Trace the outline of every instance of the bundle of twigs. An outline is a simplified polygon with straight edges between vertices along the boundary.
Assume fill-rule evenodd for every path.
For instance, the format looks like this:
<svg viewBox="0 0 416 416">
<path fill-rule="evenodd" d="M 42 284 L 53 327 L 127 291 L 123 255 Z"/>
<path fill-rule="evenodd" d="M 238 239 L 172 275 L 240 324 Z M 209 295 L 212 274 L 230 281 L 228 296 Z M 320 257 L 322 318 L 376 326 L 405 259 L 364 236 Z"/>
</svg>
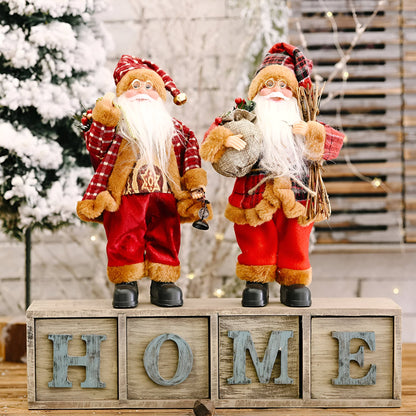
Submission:
<svg viewBox="0 0 416 416">
<path fill-rule="evenodd" d="M 324 184 L 322 176 L 323 166 L 323 159 L 316 161 L 310 161 L 308 188 L 314 192 L 308 192 L 307 202 L 306 203 L 306 214 L 303 222 L 306 224 L 317 221 L 321 221 L 329 218 L 331 214 L 331 208 L 329 199 L 326 188 Z M 318 85 L 308 87 L 307 89 L 301 86 L 298 91 L 298 103 L 304 121 L 316 121 L 316 117 L 319 113 L 319 107 L 320 99 L 324 90 L 324 86 L 320 89 Z"/>
</svg>

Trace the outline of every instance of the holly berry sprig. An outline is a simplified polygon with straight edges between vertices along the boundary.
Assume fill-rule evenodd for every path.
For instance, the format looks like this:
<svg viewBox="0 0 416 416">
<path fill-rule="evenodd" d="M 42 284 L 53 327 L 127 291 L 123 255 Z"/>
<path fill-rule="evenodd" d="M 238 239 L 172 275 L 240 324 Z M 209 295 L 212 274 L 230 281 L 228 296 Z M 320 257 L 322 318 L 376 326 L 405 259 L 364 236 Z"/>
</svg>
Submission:
<svg viewBox="0 0 416 416">
<path fill-rule="evenodd" d="M 89 130 L 91 126 L 92 122 L 92 109 L 88 109 L 81 114 L 83 115 L 76 115 L 73 117 L 75 120 L 76 127 L 82 131 L 83 132 L 85 132 Z"/>
<path fill-rule="evenodd" d="M 254 110 L 256 104 L 254 101 L 250 100 L 246 100 L 240 97 L 239 97 L 235 99 L 235 101 L 236 107 L 234 108 L 242 109 L 250 112 Z"/>
<path fill-rule="evenodd" d="M 254 110 L 256 104 L 254 101 L 250 100 L 246 100 L 240 97 L 239 97 L 235 99 L 235 102 L 236 106 L 232 109 L 234 110 L 238 109 L 242 109 L 250 112 Z M 221 117 L 216 117 L 214 122 L 217 126 L 222 124 L 223 118 L 224 117 L 228 116 L 231 112 L 230 111 L 226 113 Z"/>
</svg>

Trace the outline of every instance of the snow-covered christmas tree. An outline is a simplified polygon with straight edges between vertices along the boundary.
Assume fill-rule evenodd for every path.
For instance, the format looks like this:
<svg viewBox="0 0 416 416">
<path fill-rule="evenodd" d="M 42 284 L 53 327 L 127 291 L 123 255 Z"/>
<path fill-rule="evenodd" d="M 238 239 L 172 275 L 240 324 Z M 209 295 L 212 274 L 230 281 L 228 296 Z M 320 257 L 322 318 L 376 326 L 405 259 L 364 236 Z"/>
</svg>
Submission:
<svg viewBox="0 0 416 416">
<path fill-rule="evenodd" d="M 94 20 L 94 14 L 106 7 L 104 0 L 0 0 L 0 219 L 3 230 L 8 234 L 20 239 L 28 227 L 52 229 L 76 222 L 75 207 L 91 174 L 89 160 L 79 133 L 73 126 L 73 115 L 79 114 L 107 89 L 111 77 L 105 67 L 106 54 L 104 46 L 108 41 L 104 29 Z"/>
</svg>

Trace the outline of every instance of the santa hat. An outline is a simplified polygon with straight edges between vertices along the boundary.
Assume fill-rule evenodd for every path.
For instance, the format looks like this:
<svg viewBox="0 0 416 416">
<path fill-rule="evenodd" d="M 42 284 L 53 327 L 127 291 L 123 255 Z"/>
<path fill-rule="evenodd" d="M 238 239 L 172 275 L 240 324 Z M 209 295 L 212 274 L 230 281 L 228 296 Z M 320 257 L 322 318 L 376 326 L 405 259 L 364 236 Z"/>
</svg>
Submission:
<svg viewBox="0 0 416 416">
<path fill-rule="evenodd" d="M 187 99 L 186 95 L 179 90 L 169 75 L 152 62 L 151 61 L 127 55 L 122 55 L 114 71 L 113 75 L 116 86 L 116 92 L 117 96 L 122 95 L 129 88 L 131 83 L 134 79 L 138 79 L 142 81 L 150 80 L 151 81 L 155 89 L 163 100 L 166 100 L 166 89 L 170 92 L 174 99 L 175 104 L 180 105 L 184 104 Z"/>
<path fill-rule="evenodd" d="M 286 43 L 281 42 L 276 44 L 271 48 L 258 69 L 255 76 L 252 81 L 249 88 L 248 97 L 251 101 L 255 97 L 266 81 L 271 78 L 276 79 L 283 79 L 296 97 L 298 87 L 302 86 L 306 88 L 310 87 L 312 84 L 310 77 L 313 65 L 311 60 L 307 59 L 297 47 Z"/>
</svg>

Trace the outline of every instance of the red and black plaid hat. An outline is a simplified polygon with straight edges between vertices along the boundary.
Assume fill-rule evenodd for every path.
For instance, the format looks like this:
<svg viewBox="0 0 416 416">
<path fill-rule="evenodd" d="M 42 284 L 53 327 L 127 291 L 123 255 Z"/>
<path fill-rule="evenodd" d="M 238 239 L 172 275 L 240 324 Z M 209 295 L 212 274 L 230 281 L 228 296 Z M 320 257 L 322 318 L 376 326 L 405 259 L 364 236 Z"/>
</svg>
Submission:
<svg viewBox="0 0 416 416">
<path fill-rule="evenodd" d="M 170 76 L 151 61 L 131 56 L 132 55 L 122 55 L 114 71 L 113 75 L 117 90 L 117 95 L 119 96 L 128 89 L 132 81 L 137 78 L 144 81 L 148 80 L 152 81 L 154 87 L 161 97 L 165 100 L 166 96 L 165 90 L 169 91 L 174 98 L 175 104 L 181 105 L 185 103 L 187 98 L 185 94 L 178 89 Z"/>
<path fill-rule="evenodd" d="M 283 78 L 295 95 L 298 86 L 310 87 L 311 83 L 310 77 L 313 65 L 311 60 L 307 59 L 297 47 L 286 43 L 282 42 L 276 44 L 271 48 L 258 69 L 249 89 L 248 99 L 251 99 L 255 97 L 267 79 L 271 78 Z"/>
</svg>

